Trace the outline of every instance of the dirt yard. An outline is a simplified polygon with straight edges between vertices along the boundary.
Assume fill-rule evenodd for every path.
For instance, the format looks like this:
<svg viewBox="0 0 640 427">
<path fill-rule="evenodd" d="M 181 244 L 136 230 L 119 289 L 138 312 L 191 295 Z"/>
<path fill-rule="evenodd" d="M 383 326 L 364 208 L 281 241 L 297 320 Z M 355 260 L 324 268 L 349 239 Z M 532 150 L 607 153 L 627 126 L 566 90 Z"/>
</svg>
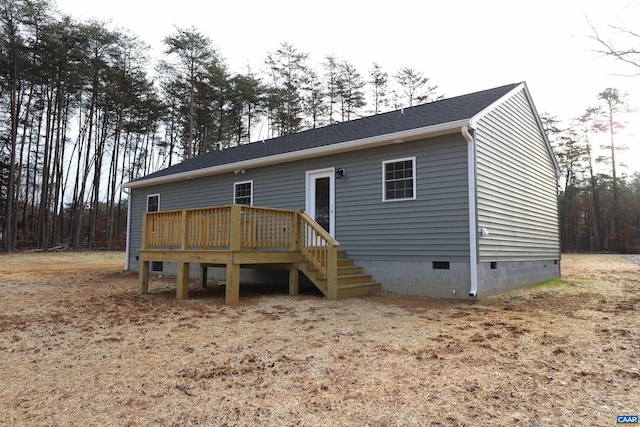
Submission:
<svg viewBox="0 0 640 427">
<path fill-rule="evenodd" d="M 615 425 L 616 415 L 640 413 L 640 266 L 620 256 L 564 256 L 562 284 L 533 287 L 475 303 L 406 298 L 384 295 L 330 302 L 311 290 L 297 297 L 286 296 L 286 288 L 242 288 L 240 306 L 224 306 L 224 289 L 216 285 L 200 291 L 194 281 L 191 300 L 176 301 L 172 279 L 152 277 L 149 296 L 136 296 L 136 274 L 122 272 L 123 253 L 34 253 L 0 256 L 0 425 L 13 426 L 406 426 L 496 426 Z"/>
</svg>

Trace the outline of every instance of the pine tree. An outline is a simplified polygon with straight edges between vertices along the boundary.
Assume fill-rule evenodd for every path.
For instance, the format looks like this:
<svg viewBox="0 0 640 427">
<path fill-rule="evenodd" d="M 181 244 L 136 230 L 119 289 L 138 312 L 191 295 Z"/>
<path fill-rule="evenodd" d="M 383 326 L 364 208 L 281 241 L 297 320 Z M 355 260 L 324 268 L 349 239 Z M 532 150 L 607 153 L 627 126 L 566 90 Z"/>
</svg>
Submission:
<svg viewBox="0 0 640 427">
<path fill-rule="evenodd" d="M 438 95 L 437 92 L 438 87 L 429 85 L 430 79 L 421 72 L 407 67 L 402 67 L 395 76 L 396 81 L 400 88 L 400 96 L 409 107 L 419 103 L 429 102 L 443 98 L 443 95 Z"/>
<path fill-rule="evenodd" d="M 372 88 L 373 94 L 373 100 L 374 104 L 373 109 L 373 114 L 378 114 L 384 107 L 388 106 L 387 91 L 388 93 L 388 73 L 382 70 L 381 66 L 374 62 L 372 67 L 369 72 L 370 78 L 369 82 Z"/>
<path fill-rule="evenodd" d="M 623 146 L 616 147 L 615 135 L 624 125 L 615 119 L 618 114 L 626 110 L 625 97 L 619 93 L 618 89 L 608 88 L 598 94 L 598 99 L 604 102 L 605 127 L 603 129 L 609 133 L 609 145 L 604 147 L 610 151 L 610 160 L 612 176 L 613 215 L 612 227 L 612 231 L 614 243 L 618 241 L 620 216 L 619 195 L 619 186 L 617 170 L 616 151 L 627 148 Z"/>
<path fill-rule="evenodd" d="M 175 60 L 169 63 L 165 62 L 162 68 L 173 68 L 175 76 L 185 83 L 188 93 L 188 110 L 186 114 L 187 125 L 185 134 L 184 153 L 185 158 L 191 158 L 197 150 L 194 146 L 196 95 L 196 88 L 202 76 L 207 74 L 207 67 L 217 60 L 217 53 L 212 47 L 211 40 L 193 27 L 189 29 L 176 28 L 175 33 L 166 37 L 163 41 L 166 47 L 165 54 L 174 56 Z"/>
<path fill-rule="evenodd" d="M 304 103 L 305 93 L 308 89 L 310 69 L 308 65 L 308 54 L 298 51 L 293 45 L 283 42 L 276 51 L 268 54 L 266 61 L 271 76 L 272 84 L 269 90 L 270 101 L 269 106 L 271 118 L 272 135 L 286 135 L 300 131 L 303 125 Z"/>
<path fill-rule="evenodd" d="M 329 124 L 333 124 L 335 120 L 334 119 L 335 106 L 338 104 L 338 91 L 339 61 L 334 55 L 327 55 L 322 65 L 324 69 L 324 74 L 326 90 L 328 115 L 328 120 Z"/>
<path fill-rule="evenodd" d="M 337 83 L 337 91 L 341 112 L 341 120 L 346 121 L 351 120 L 351 116 L 357 113 L 360 109 L 366 105 L 364 90 L 366 83 L 361 75 L 353 65 L 346 61 L 342 61 L 339 65 Z"/>
</svg>

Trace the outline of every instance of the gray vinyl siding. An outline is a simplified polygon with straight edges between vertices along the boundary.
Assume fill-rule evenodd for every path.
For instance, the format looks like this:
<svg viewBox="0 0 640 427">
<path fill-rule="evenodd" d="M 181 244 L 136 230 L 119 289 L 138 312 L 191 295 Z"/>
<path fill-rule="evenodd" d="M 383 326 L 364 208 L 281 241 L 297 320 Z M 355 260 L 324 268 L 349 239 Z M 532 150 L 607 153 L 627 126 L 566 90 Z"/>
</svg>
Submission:
<svg viewBox="0 0 640 427">
<path fill-rule="evenodd" d="M 347 178 L 336 181 L 336 237 L 343 245 L 350 257 L 360 260 L 449 261 L 469 261 L 468 208 L 466 143 L 459 133 L 449 136 L 384 147 L 368 151 L 365 156 L 358 152 L 350 154 L 339 166 L 347 169 Z M 382 162 L 416 156 L 416 200 L 392 201 L 382 202 Z"/>
<path fill-rule="evenodd" d="M 305 172 L 332 167 L 345 169 L 347 176 L 335 181 L 336 238 L 352 259 L 368 260 L 469 261 L 469 252 L 466 156 L 466 143 L 460 134 L 451 135 L 286 163 L 247 170 L 245 175 L 225 174 L 132 190 L 131 258 L 135 259 L 140 246 L 141 234 L 141 219 L 146 207 L 146 195 L 160 193 L 160 210 L 167 210 L 230 204 L 233 200 L 233 184 L 240 181 L 253 180 L 253 202 L 255 206 L 303 210 L 305 206 Z M 382 161 L 416 156 L 416 200 L 382 202 Z"/>
<path fill-rule="evenodd" d="M 484 262 L 492 261 L 549 260 L 558 259 L 560 255 L 558 223 L 556 175 L 553 161 L 524 90 L 523 89 L 480 120 L 477 127 L 476 136 L 478 226 L 489 230 L 489 235 L 479 237 L 479 261 Z"/>
</svg>

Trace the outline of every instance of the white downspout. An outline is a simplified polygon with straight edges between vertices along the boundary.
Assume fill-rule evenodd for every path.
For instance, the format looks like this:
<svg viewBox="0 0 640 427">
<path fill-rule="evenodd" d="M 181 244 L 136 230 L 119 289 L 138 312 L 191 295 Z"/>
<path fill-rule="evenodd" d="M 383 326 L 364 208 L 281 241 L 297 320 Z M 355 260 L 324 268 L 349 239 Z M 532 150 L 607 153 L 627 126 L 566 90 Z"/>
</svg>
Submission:
<svg viewBox="0 0 640 427">
<path fill-rule="evenodd" d="M 131 194 L 126 187 L 122 190 L 128 195 L 128 203 L 127 220 L 126 239 L 125 262 L 124 271 L 129 271 L 129 263 L 130 243 L 131 223 L 132 205 Z"/>
<path fill-rule="evenodd" d="M 473 297 L 477 296 L 478 288 L 478 276 L 477 235 L 478 235 L 476 219 L 476 195 L 475 186 L 476 182 L 475 169 L 475 148 L 474 139 L 467 126 L 463 126 L 460 131 L 468 144 L 468 188 L 469 210 L 469 236 L 470 240 L 469 244 L 470 256 L 470 287 L 469 296 Z"/>
</svg>

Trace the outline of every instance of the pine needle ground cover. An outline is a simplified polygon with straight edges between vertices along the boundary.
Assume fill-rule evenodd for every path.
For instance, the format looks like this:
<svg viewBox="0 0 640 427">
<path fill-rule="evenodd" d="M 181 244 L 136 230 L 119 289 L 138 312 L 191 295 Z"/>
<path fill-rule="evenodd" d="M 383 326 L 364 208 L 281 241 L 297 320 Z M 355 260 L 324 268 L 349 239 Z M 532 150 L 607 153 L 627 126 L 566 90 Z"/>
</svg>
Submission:
<svg viewBox="0 0 640 427">
<path fill-rule="evenodd" d="M 224 306 L 224 288 L 215 284 L 202 291 L 194 280 L 188 301 L 176 301 L 174 279 L 152 277 L 149 296 L 136 295 L 137 274 L 122 272 L 123 253 L 37 253 L 0 256 L 0 425 L 24 426 L 91 425 L 114 426 L 306 426 L 367 425 L 374 426 L 615 425 L 616 415 L 640 413 L 640 266 L 631 258 L 609 255 L 565 255 L 562 280 L 471 303 L 383 295 L 330 301 L 310 290 L 297 297 L 286 296 L 286 287 L 243 286 L 239 306 Z"/>
</svg>

